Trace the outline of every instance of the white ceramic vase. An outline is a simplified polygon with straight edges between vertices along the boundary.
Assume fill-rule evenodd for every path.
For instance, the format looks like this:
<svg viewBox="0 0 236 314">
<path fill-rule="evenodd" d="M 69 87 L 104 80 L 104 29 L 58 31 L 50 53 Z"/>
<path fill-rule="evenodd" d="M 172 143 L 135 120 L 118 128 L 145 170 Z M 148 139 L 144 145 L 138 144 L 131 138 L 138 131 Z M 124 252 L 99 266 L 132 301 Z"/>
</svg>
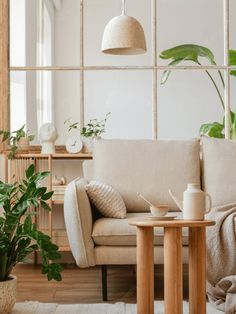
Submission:
<svg viewBox="0 0 236 314">
<path fill-rule="evenodd" d="M 9 280 L 0 282 L 0 313 L 4 313 L 6 314 L 11 313 L 14 306 L 16 302 L 16 289 L 17 279 L 15 276 L 11 275 L 9 276 Z"/>
<path fill-rule="evenodd" d="M 83 148 L 83 153 L 88 153 L 86 154 L 93 153 L 93 151 L 94 141 L 97 140 L 101 139 L 100 135 L 99 137 L 86 137 L 82 136 Z"/>
</svg>

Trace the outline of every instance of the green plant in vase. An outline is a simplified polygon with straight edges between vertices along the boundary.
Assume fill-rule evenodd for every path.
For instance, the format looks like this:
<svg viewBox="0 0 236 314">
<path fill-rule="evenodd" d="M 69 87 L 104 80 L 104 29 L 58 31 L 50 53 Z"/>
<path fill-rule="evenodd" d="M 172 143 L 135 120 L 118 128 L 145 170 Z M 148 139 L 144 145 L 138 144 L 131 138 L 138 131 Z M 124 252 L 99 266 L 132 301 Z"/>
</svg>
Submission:
<svg viewBox="0 0 236 314">
<path fill-rule="evenodd" d="M 81 133 L 83 144 L 83 151 L 86 153 L 91 153 L 93 150 L 93 143 L 94 139 L 100 139 L 102 134 L 104 134 L 106 125 L 108 119 L 111 114 L 111 112 L 108 112 L 105 117 L 104 119 L 100 120 L 96 119 L 92 119 L 81 129 Z"/>
<path fill-rule="evenodd" d="M 25 131 L 25 125 L 24 125 L 19 129 L 17 130 L 12 132 L 8 131 L 0 130 L 0 135 L 2 135 L 2 142 L 4 142 L 8 141 L 8 142 L 10 146 L 10 151 L 8 155 L 9 160 L 10 159 L 14 159 L 16 154 L 17 150 L 23 150 L 28 148 L 29 147 L 29 143 L 34 140 L 35 136 L 34 135 L 30 135 L 28 131 Z"/>
<path fill-rule="evenodd" d="M 111 114 L 111 112 L 108 112 L 105 117 L 104 119 L 100 120 L 96 119 L 92 119 L 83 127 L 81 131 L 81 135 L 85 137 L 92 137 L 94 138 L 101 137 L 102 134 L 105 133 L 105 127 L 108 119 Z"/>
<path fill-rule="evenodd" d="M 6 286 L 7 291 L 13 291 L 9 295 L 8 301 L 0 297 L 0 312 L 8 313 L 9 308 L 6 311 L 6 306 L 14 307 L 15 297 L 14 293 L 15 289 L 14 283 L 16 279 L 11 274 L 15 266 L 19 263 L 24 262 L 31 253 L 38 251 L 42 258 L 42 274 L 47 275 L 48 280 L 52 280 L 61 281 L 61 276 L 62 266 L 56 262 L 61 256 L 58 250 L 58 246 L 52 242 L 48 235 L 40 231 L 32 219 L 32 215 L 36 215 L 36 212 L 32 212 L 32 209 L 36 209 L 40 206 L 46 210 L 51 210 L 47 203 L 52 196 L 54 192 L 48 192 L 46 187 L 41 186 L 40 182 L 49 175 L 49 172 L 42 172 L 36 173 L 34 165 L 31 165 L 26 171 L 26 179 L 19 183 L 7 184 L 0 180 L 0 204 L 2 214 L 0 220 L 0 294 L 3 293 Z M 12 285 L 12 290 L 9 290 L 9 285 Z"/>
<path fill-rule="evenodd" d="M 205 47 L 193 44 L 183 44 L 185 45 L 180 45 L 161 52 L 160 57 L 165 60 L 170 60 L 169 66 L 177 65 L 183 62 L 189 61 L 193 62 L 198 65 L 202 65 L 200 61 L 202 58 L 207 60 L 211 65 L 217 65 L 215 59 L 214 55 L 211 50 Z M 203 124 L 200 127 L 199 131 L 200 135 L 206 135 L 210 137 L 221 138 L 225 137 L 224 131 L 225 125 L 223 116 L 222 121 L 218 122 L 214 122 Z M 223 76 L 219 69 L 217 72 L 219 78 L 218 82 L 208 70 L 205 70 L 206 75 L 208 76 L 210 80 L 213 85 L 219 99 L 219 104 L 221 105 L 224 115 L 225 106 L 222 94 L 221 92 L 221 88 L 225 88 L 225 84 Z M 231 118 L 230 124 L 231 126 L 231 138 L 234 139 L 236 138 L 236 113 L 231 111 L 230 119 Z M 236 65 L 236 50 L 229 50 L 229 61 L 230 65 Z M 163 72 L 161 80 L 162 85 L 166 83 L 171 73 L 171 70 L 167 70 Z M 236 71 L 232 71 L 229 73 L 233 76 L 236 76 Z M 220 89 L 219 83 L 221 87 Z"/>
</svg>

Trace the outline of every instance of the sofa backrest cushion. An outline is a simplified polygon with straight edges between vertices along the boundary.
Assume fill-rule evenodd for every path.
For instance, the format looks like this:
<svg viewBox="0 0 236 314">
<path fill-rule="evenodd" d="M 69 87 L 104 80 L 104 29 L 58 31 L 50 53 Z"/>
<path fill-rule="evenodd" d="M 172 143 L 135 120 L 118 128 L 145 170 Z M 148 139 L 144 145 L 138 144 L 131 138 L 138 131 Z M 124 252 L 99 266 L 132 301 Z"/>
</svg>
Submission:
<svg viewBox="0 0 236 314">
<path fill-rule="evenodd" d="M 218 139 L 208 138 L 202 137 L 203 171 L 203 188 L 206 192 L 210 194 L 212 198 L 213 206 L 223 205 L 224 204 L 236 202 L 236 141 L 229 140 L 223 139 Z"/>
<path fill-rule="evenodd" d="M 137 195 L 138 191 L 155 204 L 167 204 L 172 210 L 176 210 L 177 206 L 173 202 L 168 193 L 168 189 L 171 188 L 178 198 L 182 200 L 183 191 L 186 189 L 187 183 L 200 183 L 199 140 L 177 141 L 136 140 L 100 140 L 95 142 L 93 156 L 93 169 L 94 177 L 93 179 L 110 185 L 120 193 L 129 212 L 140 212 L 149 210 L 149 206 L 141 199 Z"/>
</svg>

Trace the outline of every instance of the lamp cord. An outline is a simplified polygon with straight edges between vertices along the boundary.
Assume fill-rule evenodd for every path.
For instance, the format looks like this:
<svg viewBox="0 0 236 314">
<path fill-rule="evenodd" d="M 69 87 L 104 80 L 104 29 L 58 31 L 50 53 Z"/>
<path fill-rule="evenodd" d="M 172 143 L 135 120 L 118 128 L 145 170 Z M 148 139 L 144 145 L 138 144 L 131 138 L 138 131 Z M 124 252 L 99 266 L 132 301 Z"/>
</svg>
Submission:
<svg viewBox="0 0 236 314">
<path fill-rule="evenodd" d="M 126 14 L 125 7 L 126 0 L 122 0 L 122 14 L 125 15 Z"/>
</svg>

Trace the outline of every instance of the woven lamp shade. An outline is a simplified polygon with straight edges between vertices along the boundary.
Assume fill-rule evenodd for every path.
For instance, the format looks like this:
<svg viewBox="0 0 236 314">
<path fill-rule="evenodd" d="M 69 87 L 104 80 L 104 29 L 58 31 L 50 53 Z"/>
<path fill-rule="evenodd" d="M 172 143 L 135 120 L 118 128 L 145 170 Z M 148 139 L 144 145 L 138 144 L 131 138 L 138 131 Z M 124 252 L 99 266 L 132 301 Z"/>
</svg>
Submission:
<svg viewBox="0 0 236 314">
<path fill-rule="evenodd" d="M 103 34 L 102 45 L 102 52 L 107 54 L 120 55 L 133 55 L 142 54 L 146 52 L 146 43 L 144 31 L 140 23 L 134 18 L 126 15 L 127 14 L 122 14 L 122 15 L 115 17 L 107 24 Z"/>
</svg>

